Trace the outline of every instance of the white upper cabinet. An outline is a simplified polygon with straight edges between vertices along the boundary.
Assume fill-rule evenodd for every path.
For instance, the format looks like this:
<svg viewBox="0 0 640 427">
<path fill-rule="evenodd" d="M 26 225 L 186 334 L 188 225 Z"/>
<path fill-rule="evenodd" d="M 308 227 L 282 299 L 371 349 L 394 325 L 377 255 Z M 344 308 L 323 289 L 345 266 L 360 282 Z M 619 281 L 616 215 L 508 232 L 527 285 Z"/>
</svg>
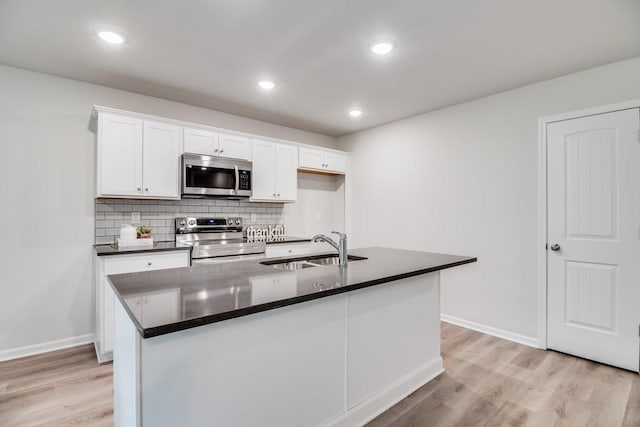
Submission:
<svg viewBox="0 0 640 427">
<path fill-rule="evenodd" d="M 337 172 L 341 173 L 345 173 L 347 168 L 347 157 L 344 155 L 328 151 L 327 150 L 324 157 L 325 165 L 325 169 L 329 171 Z"/>
<path fill-rule="evenodd" d="M 99 118 L 97 168 L 97 197 L 150 198 L 158 198 L 179 199 L 179 166 L 181 135 L 181 128 L 174 125 L 106 113 L 100 113 Z"/>
<path fill-rule="evenodd" d="M 260 140 L 253 140 L 253 161 L 252 176 L 253 188 L 251 201 L 292 202 L 297 199 L 297 175 L 298 153 L 297 147 Z"/>
<path fill-rule="evenodd" d="M 214 132 L 207 130 L 184 127 L 184 147 L 183 152 L 188 153 L 239 159 L 247 160 L 251 160 L 252 156 L 252 147 L 250 139 L 244 136 Z"/>
<path fill-rule="evenodd" d="M 252 145 L 250 139 L 247 137 L 228 134 L 220 134 L 219 139 L 219 156 L 224 157 L 248 160 L 252 160 Z"/>
<path fill-rule="evenodd" d="M 140 195 L 142 188 L 142 164 L 143 146 L 142 142 L 143 128 L 143 121 L 139 119 L 105 113 L 100 114 L 98 128 L 97 171 L 98 175 L 97 184 L 97 195 L 109 197 Z"/>
<path fill-rule="evenodd" d="M 349 157 L 337 151 L 320 148 L 299 147 L 294 143 L 282 144 L 212 127 L 104 107 L 95 106 L 94 110 L 98 117 L 97 142 L 97 188 L 96 197 L 148 199 L 180 199 L 180 155 L 186 153 L 253 161 L 252 179 L 253 201 L 284 202 L 295 202 L 297 198 L 297 169 L 338 174 L 346 174 Z"/>
<path fill-rule="evenodd" d="M 321 149 L 299 148 L 299 167 L 303 169 L 312 169 L 335 173 L 345 173 L 347 166 L 347 160 L 346 156 L 341 154 Z"/>
<path fill-rule="evenodd" d="M 143 196 L 167 198 L 179 198 L 180 194 L 179 181 L 180 145 L 181 128 L 174 125 L 156 122 L 144 121 L 143 144 Z"/>
<path fill-rule="evenodd" d="M 185 153 L 199 154 L 213 156 L 218 154 L 219 137 L 217 133 L 201 129 L 187 128 L 185 126 L 184 131 L 183 141 Z"/>
<path fill-rule="evenodd" d="M 320 150 L 311 149 L 307 148 L 300 148 L 299 153 L 299 165 L 301 168 L 320 169 L 324 169 L 324 152 Z"/>
<path fill-rule="evenodd" d="M 296 201 L 297 197 L 297 177 L 298 155 L 298 148 L 290 145 L 276 144 L 276 162 L 275 181 L 276 199 L 283 201 Z"/>
<path fill-rule="evenodd" d="M 271 200 L 275 199 L 275 151 L 275 143 L 266 141 L 254 140 L 253 145 L 252 183 L 252 200 Z"/>
</svg>

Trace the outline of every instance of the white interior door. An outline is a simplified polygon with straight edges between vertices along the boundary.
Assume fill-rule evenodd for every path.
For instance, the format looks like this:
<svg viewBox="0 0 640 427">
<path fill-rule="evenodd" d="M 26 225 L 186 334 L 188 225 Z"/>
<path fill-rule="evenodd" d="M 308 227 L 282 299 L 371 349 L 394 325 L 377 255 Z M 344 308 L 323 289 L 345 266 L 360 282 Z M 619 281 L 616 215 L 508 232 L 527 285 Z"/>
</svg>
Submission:
<svg viewBox="0 0 640 427">
<path fill-rule="evenodd" d="M 639 329 L 640 321 L 640 144 L 639 140 L 640 118 L 638 108 L 619 111 L 547 124 L 548 182 L 548 299 L 547 344 L 549 348 L 638 372 L 640 353 Z"/>
</svg>

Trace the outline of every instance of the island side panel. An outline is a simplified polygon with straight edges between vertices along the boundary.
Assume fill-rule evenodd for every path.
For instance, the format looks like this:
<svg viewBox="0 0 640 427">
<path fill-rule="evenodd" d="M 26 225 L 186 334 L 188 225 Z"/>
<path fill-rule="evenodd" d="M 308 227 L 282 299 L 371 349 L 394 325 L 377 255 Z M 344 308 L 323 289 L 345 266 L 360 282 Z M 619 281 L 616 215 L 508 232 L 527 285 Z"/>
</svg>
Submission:
<svg viewBox="0 0 640 427">
<path fill-rule="evenodd" d="M 142 417 L 144 426 L 162 427 L 189 426 L 310 426 L 321 425 L 344 412 L 345 396 L 345 367 L 346 299 L 345 294 L 326 298 L 142 340 L 141 345 Z"/>
<path fill-rule="evenodd" d="M 119 300 L 115 299 L 114 313 L 115 317 L 113 364 L 114 412 L 114 427 L 137 427 L 141 425 L 140 412 L 140 379 L 139 375 L 140 349 L 140 336 L 132 322 L 122 306 Z"/>
<path fill-rule="evenodd" d="M 348 293 L 347 370 L 347 408 L 353 415 L 345 425 L 354 422 L 358 424 L 372 418 L 438 375 L 443 371 L 440 350 L 440 312 L 439 273 L 435 272 Z"/>
</svg>

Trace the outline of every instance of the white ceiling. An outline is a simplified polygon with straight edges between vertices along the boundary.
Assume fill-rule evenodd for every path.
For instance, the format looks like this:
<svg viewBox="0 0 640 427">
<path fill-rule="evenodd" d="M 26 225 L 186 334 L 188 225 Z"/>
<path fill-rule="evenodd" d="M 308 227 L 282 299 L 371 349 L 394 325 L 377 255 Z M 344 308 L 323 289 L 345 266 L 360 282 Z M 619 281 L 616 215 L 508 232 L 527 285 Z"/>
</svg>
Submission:
<svg viewBox="0 0 640 427">
<path fill-rule="evenodd" d="M 335 136 L 343 134 L 546 79 L 640 55 L 640 1 L 631 0 L 261 0 L 0 0 L 0 63 L 35 70 L 201 106 Z M 92 34 L 98 26 L 119 29 L 130 41 L 122 46 L 107 45 Z M 366 48 L 374 39 L 392 38 L 398 48 L 386 57 L 375 57 Z M 254 82 L 267 77 L 279 85 L 270 93 L 258 88 Z M 366 111 L 357 120 L 348 116 L 347 111 L 354 106 Z"/>
</svg>

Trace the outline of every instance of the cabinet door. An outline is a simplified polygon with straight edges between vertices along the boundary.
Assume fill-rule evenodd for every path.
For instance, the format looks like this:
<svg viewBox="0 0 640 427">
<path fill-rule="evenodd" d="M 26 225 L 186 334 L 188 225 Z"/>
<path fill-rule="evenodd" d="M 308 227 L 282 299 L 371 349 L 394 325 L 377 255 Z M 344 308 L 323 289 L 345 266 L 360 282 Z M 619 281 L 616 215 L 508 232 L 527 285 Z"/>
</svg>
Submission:
<svg viewBox="0 0 640 427">
<path fill-rule="evenodd" d="M 167 198 L 179 199 L 179 173 L 180 139 L 181 129 L 177 126 L 156 122 L 144 121 L 143 146 L 143 193 L 144 197 Z"/>
<path fill-rule="evenodd" d="M 188 128 L 184 128 L 183 137 L 184 152 L 189 153 L 215 156 L 218 152 L 218 134 L 207 130 Z"/>
<path fill-rule="evenodd" d="M 281 201 L 295 201 L 297 198 L 297 177 L 298 155 L 298 151 L 297 147 L 281 144 L 276 145 L 276 163 L 275 178 L 276 200 Z"/>
<path fill-rule="evenodd" d="M 324 153 L 322 150 L 318 150 L 306 148 L 300 148 L 299 153 L 299 166 L 302 168 L 320 169 L 324 169 Z"/>
<path fill-rule="evenodd" d="M 347 160 L 346 156 L 340 154 L 329 152 L 325 152 L 325 165 L 324 169 L 329 171 L 342 173 L 346 173 Z"/>
<path fill-rule="evenodd" d="M 138 196 L 142 194 L 143 121 L 139 119 L 104 113 L 100 113 L 99 118 L 99 131 L 97 161 L 97 196 Z"/>
<path fill-rule="evenodd" d="M 252 150 L 251 141 L 246 137 L 227 134 L 220 134 L 219 141 L 219 156 L 224 157 L 248 160 L 252 160 Z"/>
<path fill-rule="evenodd" d="M 253 186 L 251 200 L 274 200 L 276 192 L 275 189 L 275 172 L 276 166 L 275 162 L 276 144 L 269 141 L 253 140 L 253 156 L 252 179 Z"/>
</svg>

